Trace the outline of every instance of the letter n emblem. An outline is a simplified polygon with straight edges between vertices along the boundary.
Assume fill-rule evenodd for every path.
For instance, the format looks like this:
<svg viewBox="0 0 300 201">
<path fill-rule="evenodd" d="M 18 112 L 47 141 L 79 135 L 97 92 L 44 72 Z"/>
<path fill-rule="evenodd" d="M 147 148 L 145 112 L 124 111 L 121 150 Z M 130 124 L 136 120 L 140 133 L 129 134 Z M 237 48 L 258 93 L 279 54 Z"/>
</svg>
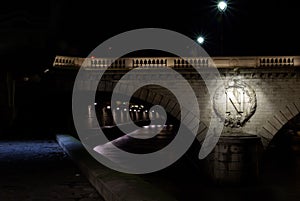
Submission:
<svg viewBox="0 0 300 201">
<path fill-rule="evenodd" d="M 226 91 L 226 113 L 232 113 L 239 114 L 243 113 L 244 109 L 244 89 L 239 87 L 228 87 Z"/>
</svg>

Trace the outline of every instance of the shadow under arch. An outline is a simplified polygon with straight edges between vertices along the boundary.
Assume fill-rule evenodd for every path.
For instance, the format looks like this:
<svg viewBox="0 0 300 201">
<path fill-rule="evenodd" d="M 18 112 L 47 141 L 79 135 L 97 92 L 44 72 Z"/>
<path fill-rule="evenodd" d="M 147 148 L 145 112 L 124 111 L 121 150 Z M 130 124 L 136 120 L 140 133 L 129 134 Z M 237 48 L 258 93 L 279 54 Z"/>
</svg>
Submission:
<svg viewBox="0 0 300 201">
<path fill-rule="evenodd" d="M 261 137 L 262 143 L 265 149 L 268 148 L 269 145 L 273 138 L 283 129 L 292 122 L 293 122 L 293 119 L 297 119 L 299 118 L 300 110 L 300 100 L 296 100 L 286 105 L 281 108 L 276 112 L 274 112 L 272 116 L 266 121 L 262 127 L 259 132 L 259 136 Z"/>
<path fill-rule="evenodd" d="M 175 97 L 170 91 L 160 86 L 156 85 L 150 85 L 141 88 L 135 92 L 131 98 L 131 100 L 145 104 L 149 106 L 158 105 L 162 106 L 165 110 L 168 116 L 173 122 L 180 123 L 181 115 L 180 106 Z M 105 94 L 104 99 L 109 102 L 116 83 L 108 80 L 101 80 L 98 86 L 96 98 L 102 98 L 98 96 L 101 94 Z M 200 143 L 202 143 L 206 135 L 208 128 L 206 124 L 199 120 L 199 126 L 196 137 Z M 189 116 L 194 116 L 193 111 L 189 111 L 188 114 L 182 114 L 184 115 L 183 119 Z M 123 84 L 122 89 L 126 92 L 127 87 L 131 87 L 130 84 Z"/>
<path fill-rule="evenodd" d="M 180 125 L 181 113 L 179 105 L 174 95 L 171 94 L 171 92 L 164 88 L 156 85 L 150 85 L 141 88 L 134 93 L 131 98 L 131 103 L 138 105 L 144 105 L 147 110 L 154 105 L 158 105 L 162 106 L 165 110 L 167 114 L 167 121 L 166 125 L 170 125 L 174 126 L 174 131 L 176 131 Z M 199 127 L 197 134 L 193 143 L 185 155 L 186 156 L 184 160 L 188 160 L 194 166 L 199 169 L 203 164 L 199 161 L 198 156 L 202 143 L 206 135 L 208 129 L 206 125 L 201 121 Z M 111 96 L 114 89 L 115 83 L 107 80 L 101 80 L 96 95 L 96 101 L 99 100 L 95 108 L 104 109 L 111 104 Z M 111 141 L 122 137 L 124 134 L 117 126 L 113 125 L 112 127 L 101 127 L 107 138 Z M 138 122 L 134 121 L 137 125 L 141 127 L 149 124 L 149 120 Z M 97 114 L 98 122 L 101 122 L 101 114 Z M 121 148 L 126 150 L 126 145 L 122 144 Z M 123 85 L 125 91 L 127 87 L 131 85 Z M 187 113 L 183 115 L 188 116 Z M 100 103 L 102 99 L 103 103 Z"/>
<path fill-rule="evenodd" d="M 300 113 L 299 113 L 286 122 L 277 132 L 270 141 L 265 149 L 263 153 L 262 160 L 263 164 L 262 169 L 263 180 L 268 183 L 277 184 L 279 180 L 282 183 L 289 185 L 299 179 L 300 157 Z"/>
</svg>

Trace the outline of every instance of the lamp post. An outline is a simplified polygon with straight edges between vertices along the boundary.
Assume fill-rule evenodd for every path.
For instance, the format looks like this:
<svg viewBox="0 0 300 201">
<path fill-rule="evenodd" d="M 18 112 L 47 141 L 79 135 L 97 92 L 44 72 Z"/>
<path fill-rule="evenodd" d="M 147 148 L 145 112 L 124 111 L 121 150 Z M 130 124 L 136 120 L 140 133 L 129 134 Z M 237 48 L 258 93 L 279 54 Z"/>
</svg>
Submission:
<svg viewBox="0 0 300 201">
<path fill-rule="evenodd" d="M 220 13 L 220 24 L 221 22 L 220 33 L 221 31 L 220 35 L 221 45 L 220 43 L 221 48 L 220 46 L 221 51 L 221 55 L 223 55 L 223 39 L 224 41 L 223 34 L 223 16 L 227 8 L 227 2 L 224 0 L 222 0 L 218 2 L 217 7 Z"/>
</svg>

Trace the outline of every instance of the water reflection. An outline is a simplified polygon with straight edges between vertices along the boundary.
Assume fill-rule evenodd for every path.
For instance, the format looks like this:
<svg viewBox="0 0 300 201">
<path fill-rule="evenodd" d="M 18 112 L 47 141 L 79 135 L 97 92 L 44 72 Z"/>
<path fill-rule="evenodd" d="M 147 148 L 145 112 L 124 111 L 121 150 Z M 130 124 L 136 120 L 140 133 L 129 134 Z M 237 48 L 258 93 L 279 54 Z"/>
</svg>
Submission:
<svg viewBox="0 0 300 201">
<path fill-rule="evenodd" d="M 115 146 L 125 151 L 133 153 L 137 153 L 141 154 L 155 152 L 166 146 L 173 140 L 176 135 L 176 129 L 174 129 L 173 125 L 151 125 L 149 126 L 144 126 L 128 134 L 115 139 L 103 145 L 98 145 L 94 147 L 95 151 L 104 155 L 108 154 L 110 155 L 114 155 L 113 151 Z"/>
</svg>

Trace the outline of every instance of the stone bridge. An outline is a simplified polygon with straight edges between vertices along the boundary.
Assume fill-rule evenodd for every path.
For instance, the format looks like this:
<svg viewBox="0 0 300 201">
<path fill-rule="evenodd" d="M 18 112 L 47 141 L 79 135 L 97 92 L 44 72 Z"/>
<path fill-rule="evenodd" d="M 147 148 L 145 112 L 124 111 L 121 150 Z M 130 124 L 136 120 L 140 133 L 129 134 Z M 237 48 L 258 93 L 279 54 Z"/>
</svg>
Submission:
<svg viewBox="0 0 300 201">
<path fill-rule="evenodd" d="M 83 70 L 85 77 L 75 87 L 88 94 L 98 92 L 102 98 L 107 99 L 104 105 L 100 102 L 91 103 L 85 110 L 88 117 L 88 126 L 93 127 L 97 119 L 90 110 L 94 108 L 100 111 L 100 124 L 104 125 L 112 123 L 105 121 L 114 114 L 123 123 L 130 119 L 137 120 L 148 120 L 150 116 L 158 117 L 156 113 L 150 113 L 149 108 L 153 105 L 162 105 L 169 116 L 179 119 L 193 131 L 197 133 L 197 138 L 203 149 L 203 141 L 211 129 L 215 129 L 216 122 L 211 123 L 213 119 L 224 120 L 224 127 L 217 145 L 206 159 L 208 173 L 217 183 L 239 183 L 251 180 L 258 177 L 261 151 L 261 143 L 266 149 L 274 137 L 282 128 L 295 120 L 300 111 L 300 57 L 294 56 L 238 57 L 192 58 L 166 57 L 149 57 L 121 58 L 114 60 L 110 58 L 84 58 L 57 56 L 50 71 L 54 75 L 51 79 L 55 90 L 65 90 L 70 93 L 73 89 L 75 77 L 79 69 Z M 198 106 L 191 103 L 192 109 L 187 110 L 180 108 L 180 103 L 170 90 L 160 86 L 167 84 L 180 91 L 178 92 L 184 94 L 186 80 L 191 87 L 197 99 Z M 111 92 L 124 93 L 148 106 L 144 108 L 132 108 L 129 112 L 117 104 L 112 107 L 110 100 Z M 132 81 L 137 80 L 142 81 L 146 79 L 154 81 L 159 85 L 148 85 L 140 88 L 132 94 L 128 92 L 133 86 Z M 165 68 L 174 70 L 180 74 L 179 76 L 163 72 Z M 137 72 L 129 79 L 122 79 L 133 71 Z M 193 113 L 200 109 L 200 119 Z M 102 77 L 98 83 L 100 73 Z M 213 72 L 213 67 L 218 70 Z M 192 159 L 197 163 L 198 159 Z M 95 90 L 91 91 L 93 85 Z M 95 108 L 92 104 L 98 105 Z"/>
<path fill-rule="evenodd" d="M 88 90 L 100 70 L 107 67 L 111 64 L 104 74 L 98 86 L 98 91 L 108 92 L 112 92 L 115 85 L 123 75 L 133 69 L 140 67 L 140 79 L 144 78 L 142 69 L 154 68 L 157 66 L 172 68 L 182 74 L 192 87 L 198 99 L 201 115 L 197 138 L 201 141 L 205 135 L 213 110 L 221 119 L 225 119 L 225 125 L 223 133 L 230 133 L 239 132 L 257 135 L 261 138 L 264 146 L 268 144 L 280 129 L 290 120 L 299 114 L 300 110 L 300 57 L 290 56 L 273 57 L 269 56 L 265 57 L 226 57 L 204 58 L 151 57 L 139 58 L 120 58 L 114 61 L 110 58 L 84 58 L 57 56 L 53 64 L 53 68 L 58 72 L 65 72 L 76 71 L 81 67 L 90 72 L 85 82 L 80 83 L 83 90 Z M 147 86 L 133 95 L 137 98 L 153 105 L 158 104 L 162 105 L 170 115 L 177 118 L 184 114 L 186 123 L 194 121 L 194 116 L 189 114 L 191 111 L 181 114 L 179 110 L 178 103 L 174 97 L 168 90 L 154 86 Z M 201 76 L 192 67 L 200 69 L 206 69 L 214 66 L 218 69 L 225 86 L 225 91 L 216 86 L 214 94 L 209 93 Z M 72 90 L 73 82 L 66 81 L 62 76 L 55 82 L 60 89 Z M 181 84 L 176 81 L 176 77 L 171 78 L 164 74 L 153 71 L 152 79 L 169 80 L 173 80 L 180 89 Z M 217 106 L 221 104 L 226 105 L 225 111 Z M 124 89 L 131 84 L 123 82 Z M 209 77 L 209 74 L 201 74 Z M 212 94 L 213 100 L 209 98 Z"/>
</svg>

